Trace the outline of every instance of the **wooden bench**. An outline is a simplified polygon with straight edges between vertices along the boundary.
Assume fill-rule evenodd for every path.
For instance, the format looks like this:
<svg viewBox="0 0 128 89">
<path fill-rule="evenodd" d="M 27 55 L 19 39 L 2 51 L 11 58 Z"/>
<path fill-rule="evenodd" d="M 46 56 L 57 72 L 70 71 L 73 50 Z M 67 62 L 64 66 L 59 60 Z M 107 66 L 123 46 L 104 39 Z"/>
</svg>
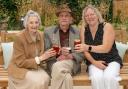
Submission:
<svg viewBox="0 0 128 89">
<path fill-rule="evenodd" d="M 3 56 L 3 52 L 1 47 L 1 43 L 0 45 L 0 89 L 7 89 L 8 85 L 8 74 L 7 70 L 4 69 L 3 64 L 4 66 Z M 15 34 L 18 32 L 8 33 L 7 33 L 3 31 L 4 32 L 0 32 L 0 34 L 1 42 L 7 42 L 11 41 L 15 39 Z"/>
<path fill-rule="evenodd" d="M 86 65 L 85 64 L 81 64 L 82 69 L 81 73 L 75 76 L 73 76 L 73 80 L 74 86 L 91 86 L 91 81 L 89 79 L 88 75 L 85 71 L 86 69 Z M 8 74 L 7 69 L 6 71 L 3 67 L 4 62 L 3 61 L 3 53 L 1 47 L 0 50 L 0 88 L 5 89 L 7 89 L 8 83 Z M 119 83 L 121 83 L 119 84 L 123 86 L 123 89 L 128 89 L 128 85 L 127 87 L 128 81 L 128 50 L 127 50 L 124 57 L 123 62 L 124 65 L 120 72 L 120 77 L 121 75 L 122 79 Z M 2 40 L 5 41 L 9 41 L 7 40 L 11 41 L 13 39 L 12 34 L 14 36 L 15 33 L 4 33 L 4 35 L 2 36 L 6 37 Z"/>
<path fill-rule="evenodd" d="M 1 48 L 0 50 L 0 88 L 5 89 L 7 89 L 8 83 L 8 73 L 7 72 L 3 67 L 4 62 L 3 61 L 3 54 Z"/>
</svg>

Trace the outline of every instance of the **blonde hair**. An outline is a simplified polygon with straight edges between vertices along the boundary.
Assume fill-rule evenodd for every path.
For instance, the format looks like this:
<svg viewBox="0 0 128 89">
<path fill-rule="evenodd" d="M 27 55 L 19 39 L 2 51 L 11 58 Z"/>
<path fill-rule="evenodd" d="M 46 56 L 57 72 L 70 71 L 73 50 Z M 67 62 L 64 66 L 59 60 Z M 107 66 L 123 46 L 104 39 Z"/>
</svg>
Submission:
<svg viewBox="0 0 128 89">
<path fill-rule="evenodd" d="M 83 9 L 82 16 L 82 21 L 84 26 L 88 25 L 87 24 L 85 18 L 85 14 L 89 8 L 93 10 L 94 10 L 95 13 L 98 17 L 99 23 L 105 22 L 104 21 L 104 19 L 103 19 L 101 14 L 99 10 L 92 5 L 89 5 Z"/>
<path fill-rule="evenodd" d="M 42 22 L 41 24 L 41 19 L 38 13 L 32 10 L 29 10 L 24 18 L 23 24 L 25 28 L 27 27 L 28 19 L 28 18 L 32 16 L 36 16 L 38 18 L 39 22 L 39 26 L 41 26 Z"/>
</svg>

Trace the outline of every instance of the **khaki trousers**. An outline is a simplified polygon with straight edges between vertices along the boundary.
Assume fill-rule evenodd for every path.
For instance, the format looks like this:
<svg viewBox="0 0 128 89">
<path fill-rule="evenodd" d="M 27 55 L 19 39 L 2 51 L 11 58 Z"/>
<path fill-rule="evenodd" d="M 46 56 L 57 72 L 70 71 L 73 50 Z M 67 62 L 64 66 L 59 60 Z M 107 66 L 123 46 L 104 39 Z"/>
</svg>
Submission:
<svg viewBox="0 0 128 89">
<path fill-rule="evenodd" d="M 28 71 L 25 77 L 25 79 L 21 80 L 20 79 L 16 79 L 12 77 L 9 76 L 9 85 L 8 83 L 9 89 L 48 89 L 49 80 L 50 78 L 46 72 L 42 69 L 37 69 L 39 70 L 34 70 Z"/>
<path fill-rule="evenodd" d="M 51 84 L 51 89 L 73 89 L 73 83 L 72 79 L 71 72 L 73 68 L 73 60 L 65 60 L 61 61 L 57 61 L 56 63 L 54 63 L 52 68 L 52 72 L 51 77 L 52 75 Z"/>
</svg>

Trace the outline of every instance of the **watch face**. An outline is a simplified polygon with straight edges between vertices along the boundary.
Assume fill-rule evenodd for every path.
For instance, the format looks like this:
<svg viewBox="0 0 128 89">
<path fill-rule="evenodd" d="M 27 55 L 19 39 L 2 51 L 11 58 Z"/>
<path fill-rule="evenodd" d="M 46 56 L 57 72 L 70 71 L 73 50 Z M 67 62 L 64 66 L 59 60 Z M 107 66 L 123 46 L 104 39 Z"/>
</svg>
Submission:
<svg viewBox="0 0 128 89">
<path fill-rule="evenodd" d="M 72 53 L 71 48 L 72 47 L 66 47 L 67 50 L 69 50 L 69 53 Z"/>
<path fill-rule="evenodd" d="M 89 45 L 88 51 L 91 51 L 92 47 L 90 46 Z"/>
</svg>

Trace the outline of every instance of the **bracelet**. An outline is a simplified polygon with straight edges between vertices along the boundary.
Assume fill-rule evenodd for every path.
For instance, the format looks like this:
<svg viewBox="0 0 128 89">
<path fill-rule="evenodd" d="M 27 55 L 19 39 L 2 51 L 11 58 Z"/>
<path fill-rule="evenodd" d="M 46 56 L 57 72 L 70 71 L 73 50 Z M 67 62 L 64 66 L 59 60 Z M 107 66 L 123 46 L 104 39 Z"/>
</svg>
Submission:
<svg viewBox="0 0 128 89">
<path fill-rule="evenodd" d="M 88 51 L 90 52 L 92 50 L 92 46 L 89 45 Z"/>
<path fill-rule="evenodd" d="M 36 59 L 35 60 L 37 64 L 40 64 L 40 60 L 38 56 L 34 58 Z"/>
</svg>

